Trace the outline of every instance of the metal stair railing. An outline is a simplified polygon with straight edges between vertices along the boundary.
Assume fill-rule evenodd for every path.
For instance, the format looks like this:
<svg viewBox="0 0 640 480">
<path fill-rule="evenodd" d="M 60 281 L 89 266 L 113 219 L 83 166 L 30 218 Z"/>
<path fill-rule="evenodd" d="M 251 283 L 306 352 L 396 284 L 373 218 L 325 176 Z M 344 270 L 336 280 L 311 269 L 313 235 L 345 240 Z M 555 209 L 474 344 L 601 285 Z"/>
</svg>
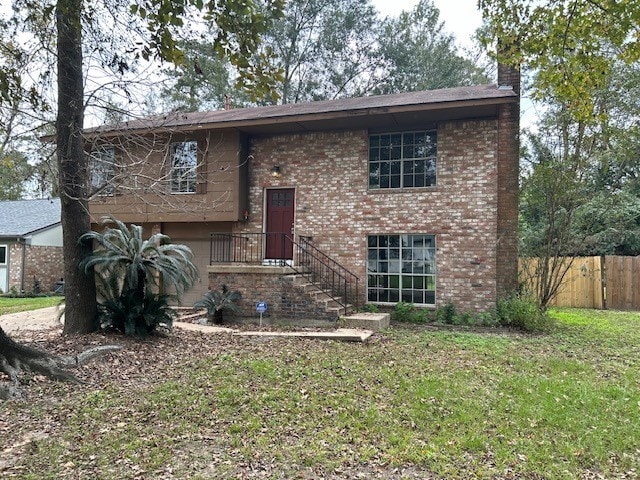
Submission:
<svg viewBox="0 0 640 480">
<path fill-rule="evenodd" d="M 286 233 L 212 233 L 210 237 L 210 264 L 219 263 L 232 263 L 263 264 L 265 260 L 284 266 L 288 266 L 298 273 L 305 276 L 311 283 L 330 296 L 330 298 L 346 310 L 351 306 L 358 312 L 362 305 L 359 294 L 359 277 L 310 243 L 309 237 L 299 236 L 299 242 Z M 265 259 L 265 246 L 268 240 L 278 242 L 281 246 L 278 253 L 279 259 Z M 286 259 L 285 245 L 293 246 L 295 257 L 294 263 Z"/>
<path fill-rule="evenodd" d="M 293 268 L 301 274 L 306 276 L 311 282 L 321 290 L 328 293 L 332 299 L 346 310 L 350 305 L 358 312 L 361 305 L 359 294 L 359 277 L 310 243 L 309 237 L 299 236 L 299 243 L 292 239 L 297 255 L 297 261 Z"/>
</svg>

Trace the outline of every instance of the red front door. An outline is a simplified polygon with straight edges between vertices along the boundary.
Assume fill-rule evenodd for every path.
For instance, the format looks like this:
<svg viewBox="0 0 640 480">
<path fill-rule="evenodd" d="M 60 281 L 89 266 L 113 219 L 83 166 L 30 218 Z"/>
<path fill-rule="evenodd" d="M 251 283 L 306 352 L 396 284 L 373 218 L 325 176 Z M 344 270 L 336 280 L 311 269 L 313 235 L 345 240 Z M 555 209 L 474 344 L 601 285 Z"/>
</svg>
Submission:
<svg viewBox="0 0 640 480">
<path fill-rule="evenodd" d="M 291 240 L 293 236 L 295 202 L 294 189 L 267 189 L 266 208 L 266 251 L 265 258 L 270 259 L 293 259 L 293 245 Z"/>
</svg>

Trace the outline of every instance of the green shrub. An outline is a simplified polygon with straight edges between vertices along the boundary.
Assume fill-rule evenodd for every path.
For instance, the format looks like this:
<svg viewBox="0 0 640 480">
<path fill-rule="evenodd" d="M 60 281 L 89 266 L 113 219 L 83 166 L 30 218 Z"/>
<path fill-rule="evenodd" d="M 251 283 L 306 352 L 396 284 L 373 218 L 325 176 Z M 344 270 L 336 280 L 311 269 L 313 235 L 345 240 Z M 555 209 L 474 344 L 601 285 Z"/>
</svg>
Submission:
<svg viewBox="0 0 640 480">
<path fill-rule="evenodd" d="M 107 227 L 101 232 L 92 231 L 81 236 L 80 241 L 91 241 L 97 244 L 97 248 L 79 264 L 86 274 L 95 274 L 98 293 L 100 299 L 98 320 L 101 325 L 121 330 L 128 335 L 132 334 L 144 336 L 151 332 L 159 325 L 171 326 L 176 313 L 167 303 L 174 297 L 153 293 L 160 287 L 159 282 L 160 277 L 165 288 L 173 288 L 178 295 L 194 285 L 198 270 L 193 262 L 193 255 L 188 246 L 170 243 L 170 238 L 162 234 L 154 234 L 148 240 L 143 240 L 143 228 L 138 225 L 131 225 L 129 229 L 124 223 L 108 217 L 104 224 L 115 223 L 115 228 Z"/>
<path fill-rule="evenodd" d="M 374 313 L 378 313 L 379 311 L 379 309 L 377 305 L 373 304 L 366 304 L 362 307 L 362 311 L 365 312 Z"/>
<path fill-rule="evenodd" d="M 208 322 L 216 324 L 221 324 L 223 321 L 223 314 L 225 311 L 235 313 L 240 313 L 240 309 L 237 304 L 241 297 L 241 293 L 238 291 L 230 291 L 227 286 L 223 284 L 221 290 L 212 290 L 206 293 L 202 299 L 194 304 L 194 308 L 203 308 L 207 310 L 208 316 Z"/>
<path fill-rule="evenodd" d="M 442 307 L 438 307 L 434 313 L 435 320 L 437 323 L 450 324 L 458 324 L 458 317 L 455 306 L 450 303 L 448 303 Z"/>
<path fill-rule="evenodd" d="M 497 305 L 496 314 L 497 320 L 500 325 L 512 328 L 517 328 L 529 332 L 537 332 L 547 330 L 553 325 L 553 321 L 532 297 L 519 295 L 515 295 L 508 298 L 500 300 Z"/>
<path fill-rule="evenodd" d="M 174 320 L 179 314 L 168 304 L 173 296 L 147 292 L 142 303 L 140 301 L 136 291 L 128 290 L 117 296 L 104 299 L 98 306 L 98 319 L 102 328 L 112 328 L 128 335 L 134 335 L 145 337 L 153 332 L 160 326 L 171 328 Z"/>
<path fill-rule="evenodd" d="M 395 306 L 392 315 L 392 320 L 397 322 L 410 323 L 426 323 L 427 319 L 425 312 L 415 307 L 414 303 L 402 302 L 398 302 Z"/>
</svg>

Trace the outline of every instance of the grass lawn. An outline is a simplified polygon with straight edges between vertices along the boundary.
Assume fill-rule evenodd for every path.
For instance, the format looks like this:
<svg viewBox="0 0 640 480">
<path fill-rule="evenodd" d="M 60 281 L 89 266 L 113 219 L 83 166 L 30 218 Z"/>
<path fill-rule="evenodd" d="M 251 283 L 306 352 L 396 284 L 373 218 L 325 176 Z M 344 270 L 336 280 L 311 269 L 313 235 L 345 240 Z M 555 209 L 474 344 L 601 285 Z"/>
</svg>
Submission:
<svg viewBox="0 0 640 480">
<path fill-rule="evenodd" d="M 36 378 L 28 387 L 28 402 L 8 402 L 0 406 L 0 450 L 8 460 L 0 459 L 0 474 L 20 478 L 132 478 L 175 479 L 241 478 L 369 478 L 498 479 L 637 478 L 640 459 L 640 314 L 563 309 L 551 312 L 559 322 L 552 332 L 533 336 L 497 330 L 470 331 L 396 326 L 366 345 L 292 339 L 261 340 L 178 331 L 170 337 L 126 344 L 122 351 L 83 368 L 78 374 L 88 382 L 82 386 L 56 384 Z M 100 342 L 125 342 L 120 337 L 84 336 L 77 346 L 55 338 L 37 343 L 39 347 L 63 351 Z"/>
<path fill-rule="evenodd" d="M 53 296 L 49 297 L 19 298 L 4 297 L 0 297 L 0 315 L 38 309 L 53 306 L 58 306 L 63 300 L 63 296 Z"/>
</svg>

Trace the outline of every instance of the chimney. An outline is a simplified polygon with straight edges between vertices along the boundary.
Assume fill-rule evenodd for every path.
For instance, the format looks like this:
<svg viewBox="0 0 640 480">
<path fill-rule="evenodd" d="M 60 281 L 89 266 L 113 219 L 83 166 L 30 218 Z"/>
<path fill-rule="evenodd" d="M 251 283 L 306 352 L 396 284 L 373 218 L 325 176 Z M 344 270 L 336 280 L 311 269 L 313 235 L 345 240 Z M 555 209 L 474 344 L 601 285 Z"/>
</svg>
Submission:
<svg viewBox="0 0 640 480">
<path fill-rule="evenodd" d="M 514 54 L 517 50 L 516 44 L 512 41 L 508 46 L 499 39 L 497 49 L 498 75 L 497 83 L 499 88 L 511 87 L 519 96 L 521 92 L 521 78 L 519 66 L 514 66 L 512 62 L 505 63 L 504 58 L 508 52 L 511 56 L 515 56 Z"/>
<path fill-rule="evenodd" d="M 521 83 L 520 76 L 520 72 L 519 68 L 507 65 L 499 61 L 498 64 L 498 88 L 507 88 L 511 87 L 516 94 L 520 95 L 520 89 Z"/>
<path fill-rule="evenodd" d="M 518 237 L 519 162 L 520 96 L 521 89 L 520 70 L 518 66 L 513 66 L 502 61 L 503 53 L 509 50 L 499 41 L 498 46 L 498 89 L 512 89 L 518 96 L 517 101 L 503 104 L 498 106 L 498 154 L 497 177 L 498 181 L 497 214 L 497 229 L 498 239 L 496 265 L 498 298 L 505 298 L 517 290 L 518 284 Z M 514 44 L 510 43 L 510 48 L 515 49 Z"/>
</svg>

